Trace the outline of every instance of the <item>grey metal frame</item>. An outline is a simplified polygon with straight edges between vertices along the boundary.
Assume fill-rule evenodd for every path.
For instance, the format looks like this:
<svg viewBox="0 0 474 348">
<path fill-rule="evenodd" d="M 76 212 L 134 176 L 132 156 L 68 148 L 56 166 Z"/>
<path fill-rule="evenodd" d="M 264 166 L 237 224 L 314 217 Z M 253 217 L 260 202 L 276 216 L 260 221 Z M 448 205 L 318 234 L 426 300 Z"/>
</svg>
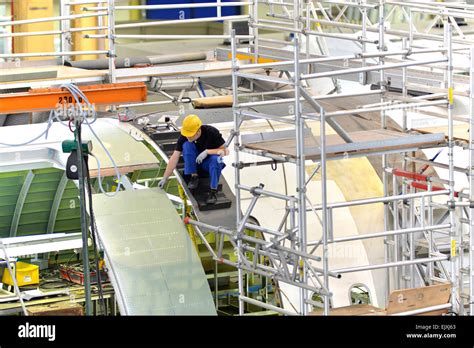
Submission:
<svg viewBox="0 0 474 348">
<path fill-rule="evenodd" d="M 256 35 L 251 46 L 255 59 L 255 63 L 239 65 L 236 61 L 237 53 L 237 43 L 234 35 L 232 39 L 233 85 L 234 107 L 234 125 L 233 134 L 240 134 L 241 119 L 242 115 L 294 124 L 296 133 L 296 159 L 297 179 L 296 196 L 288 196 L 267 192 L 263 192 L 256 187 L 248 189 L 254 196 L 253 203 L 259 198 L 254 195 L 264 194 L 268 196 L 289 201 L 289 213 L 284 216 L 289 222 L 288 232 L 276 238 L 266 247 L 273 262 L 274 279 L 278 279 L 281 273 L 289 275 L 288 260 L 295 271 L 297 266 L 302 276 L 294 278 L 292 284 L 300 287 L 300 305 L 299 314 L 304 315 L 308 313 L 307 285 L 308 281 L 308 260 L 318 247 L 322 247 L 322 267 L 316 277 L 320 285 L 320 293 L 324 299 L 324 315 L 329 314 L 330 292 L 327 281 L 330 275 L 339 277 L 341 273 L 378 269 L 386 269 L 386 285 L 387 295 L 391 290 L 399 288 L 404 279 L 409 281 L 406 286 L 417 287 L 416 276 L 421 276 L 416 265 L 424 264 L 431 268 L 433 263 L 439 264 L 443 261 L 449 261 L 451 268 L 451 280 L 446 273 L 444 281 L 452 280 L 459 270 L 456 261 L 456 250 L 448 256 L 438 253 L 433 239 L 433 231 L 449 231 L 456 244 L 459 236 L 454 216 L 454 209 L 449 209 L 449 223 L 433 224 L 433 213 L 432 196 L 447 195 L 453 200 L 454 196 L 454 163 L 452 159 L 454 152 L 452 102 L 450 97 L 442 101 L 436 101 L 435 105 L 448 107 L 448 149 L 450 160 L 447 166 L 450 172 L 447 190 L 429 192 L 418 194 L 408 189 L 409 181 L 403 180 L 403 193 L 399 196 L 396 176 L 392 176 L 393 188 L 393 197 L 389 193 L 390 172 L 383 170 L 384 197 L 374 199 L 362 200 L 356 204 L 384 203 L 384 232 L 356 237 L 347 240 L 361 240 L 365 238 L 385 238 L 385 260 L 384 264 L 356 266 L 350 268 L 330 271 L 327 251 L 328 243 L 338 240 L 328 236 L 333 236 L 331 220 L 332 210 L 327 203 L 325 125 L 328 119 L 325 111 L 301 86 L 301 78 L 330 77 L 377 70 L 380 74 L 380 108 L 363 107 L 340 114 L 353 114 L 379 110 L 381 118 L 382 128 L 386 128 L 388 108 L 383 106 L 386 89 L 386 77 L 385 70 L 391 67 L 403 68 L 403 82 L 407 81 L 409 72 L 406 68 L 413 65 L 425 66 L 434 63 L 443 63 L 447 66 L 445 76 L 448 95 L 452 95 L 453 79 L 452 54 L 452 31 L 451 24 L 445 20 L 444 47 L 439 50 L 445 54 L 445 58 L 418 62 L 405 62 L 386 65 L 385 28 L 385 13 L 386 1 L 380 0 L 375 6 L 379 12 L 379 53 L 371 55 L 378 58 L 378 65 L 367 67 L 337 71 L 332 73 L 312 74 L 300 69 L 301 36 L 310 34 L 302 30 L 299 18 L 303 18 L 301 2 L 295 0 L 292 5 L 293 11 L 285 18 L 293 22 L 286 27 L 281 22 L 279 30 L 287 30 L 294 33 L 293 44 L 293 61 L 258 64 L 258 36 Z M 237 76 L 254 80 L 260 80 L 282 84 L 284 79 L 265 75 L 241 73 L 241 69 L 265 69 L 272 66 L 284 71 L 288 67 L 290 77 L 286 84 L 294 90 L 294 98 L 285 100 L 294 102 L 294 114 L 284 118 L 245 111 L 253 103 L 239 103 L 239 91 L 235 82 Z M 300 111 L 302 98 L 315 108 L 314 118 L 320 120 L 321 158 L 319 163 L 320 167 L 322 191 L 320 206 L 307 208 L 304 145 L 304 118 Z M 322 239 L 318 241 L 306 241 L 306 212 L 317 210 L 321 212 Z M 415 232 L 422 232 L 429 241 L 429 255 L 423 258 L 415 258 L 414 239 Z M 236 140 L 234 147 L 236 158 L 236 195 L 240 198 L 240 191 L 243 187 L 240 183 L 240 171 L 246 166 L 240 166 L 238 153 L 247 149 Z M 458 285 L 453 281 L 451 303 L 441 307 L 458 311 Z M 291 243 L 291 247 L 287 258 L 282 257 L 278 252 L 272 254 L 286 239 Z M 245 237 L 227 230 L 229 236 L 234 236 L 239 249 Z M 399 203 L 409 201 L 409 208 L 402 204 L 402 221 L 398 221 Z M 246 225 L 245 219 L 249 214 L 239 215 L 237 226 Z M 381 152 L 384 169 L 388 167 L 387 155 L 389 151 Z M 335 129 L 347 142 L 351 141 L 350 134 L 344 134 L 343 130 Z M 410 44 L 406 51 L 411 50 L 414 33 L 409 31 Z M 238 266 L 249 271 L 248 265 L 244 266 L 245 260 L 239 260 Z M 353 202 L 336 204 L 337 208 L 351 206 Z M 418 99 L 408 97 L 406 88 L 404 94 L 405 100 L 413 102 Z M 264 27 L 250 20 L 250 26 L 255 28 Z M 416 200 L 420 205 L 422 213 L 416 214 Z M 394 231 L 389 228 L 391 219 L 396 222 Z M 426 107 L 434 104 L 429 103 L 416 103 L 420 107 Z M 359 6 L 359 2 L 350 4 L 346 1 L 342 1 L 346 5 Z M 256 152 L 262 156 L 271 157 L 267 152 Z M 369 22 L 364 14 L 364 26 Z M 254 270 L 257 274 L 258 265 L 253 264 Z M 264 227 L 259 227 L 260 231 L 269 231 Z M 307 253 L 308 246 L 314 246 L 311 251 Z M 392 272 L 396 283 L 391 283 Z M 407 104 L 402 109 L 406 115 Z M 428 218 L 424 215 L 428 208 Z M 283 231 L 270 231 L 274 234 Z M 430 181 L 429 191 L 433 187 Z M 365 26 L 364 35 L 368 31 Z M 211 230 L 213 226 L 205 226 Z M 297 244 L 293 239 L 297 236 Z M 259 17 L 254 11 L 253 16 Z M 362 54 L 358 59 L 364 59 Z M 243 245 L 243 250 L 249 250 Z M 239 256 L 244 254 L 239 250 Z M 360 40 L 363 44 L 367 40 Z"/>
<path fill-rule="evenodd" d="M 439 3 L 422 4 L 382 0 L 365 0 L 357 1 L 341 0 L 276 2 L 267 0 L 238 3 L 249 8 L 249 52 L 255 60 L 251 65 L 237 61 L 240 37 L 236 35 L 196 36 L 196 38 L 225 37 L 231 39 L 234 128 L 228 144 L 233 140 L 236 165 L 234 170 L 237 219 L 235 231 L 192 222 L 204 242 L 202 229 L 211 230 L 218 234 L 230 237 L 239 257 L 237 263 L 221 259 L 219 250 L 215 251 L 205 242 L 215 259 L 238 268 L 239 290 L 239 314 L 244 315 L 244 301 L 289 315 L 289 311 L 251 299 L 245 295 L 244 271 L 264 275 L 301 288 L 298 314 L 306 315 L 310 310 L 309 292 L 320 293 L 324 300 L 324 314 L 328 316 L 331 297 L 329 277 L 340 277 L 340 273 L 329 268 L 328 245 L 335 240 L 331 220 L 334 209 L 357 205 L 384 204 L 384 231 L 372 234 L 371 238 L 385 238 L 385 259 L 383 264 L 355 266 L 350 271 L 383 268 L 387 270 L 386 292 L 405 286 L 417 286 L 416 277 L 429 283 L 440 279 L 434 272 L 435 265 L 441 269 L 441 280 L 453 282 L 450 310 L 465 315 L 464 306 L 469 304 L 469 314 L 474 315 L 474 239 L 472 235 L 474 228 L 472 203 L 474 199 L 473 173 L 474 153 L 472 132 L 469 146 L 470 164 L 468 169 L 454 167 L 453 104 L 452 94 L 463 95 L 464 91 L 454 91 L 453 52 L 465 52 L 474 42 L 466 39 L 453 19 L 457 17 L 474 18 L 474 6 Z M 404 132 L 410 107 L 447 106 L 448 143 L 449 163 L 445 165 L 425 161 L 424 164 L 448 168 L 449 176 L 443 191 L 434 191 L 434 181 L 427 182 L 428 192 L 414 194 L 411 180 L 397 178 L 389 172 L 387 157 L 389 151 L 372 154 L 382 156 L 384 196 L 360 201 L 327 204 L 327 173 L 326 122 L 337 129 L 338 133 L 349 143 L 353 140 L 335 121 L 334 117 L 369 112 L 380 112 L 381 127 L 386 129 L 387 113 L 394 106 L 386 103 L 387 80 L 392 77 L 390 69 L 400 69 L 400 82 L 404 99 L 397 107 L 404 112 Z M 247 151 L 242 141 L 240 129 L 245 116 L 287 123 L 294 126 L 297 155 L 293 158 L 257 151 L 253 153 L 281 162 L 295 163 L 297 183 L 294 195 L 284 195 L 262 189 L 257 182 L 255 187 L 244 187 L 239 180 L 246 166 L 240 162 L 240 153 Z M 109 82 L 118 80 L 114 64 L 116 35 L 115 10 L 163 8 L 182 8 L 183 4 L 169 5 L 115 6 L 115 0 L 87 1 L 83 4 L 95 3 L 99 6 L 89 8 L 91 14 L 69 15 L 67 5 L 62 0 L 61 16 L 27 21 L 33 23 L 48 21 L 60 21 L 61 30 L 41 35 L 61 35 L 61 52 L 52 52 L 0 55 L 0 58 L 17 58 L 33 56 L 59 56 L 64 60 L 71 56 L 81 54 L 107 54 L 109 62 Z M 332 78 L 337 89 L 337 77 L 354 81 L 354 76 L 363 84 L 379 82 L 380 89 L 371 93 L 380 97 L 380 104 L 365 106 L 352 110 L 328 113 L 318 104 L 319 100 L 357 96 L 361 93 L 323 97 L 313 97 L 306 92 L 306 80 L 324 77 Z M 289 118 L 247 111 L 249 107 L 270 104 L 269 102 L 239 102 L 239 96 L 251 96 L 253 91 L 238 90 L 237 77 L 253 81 L 260 80 L 289 86 L 294 93 L 294 97 L 278 101 L 291 103 L 294 109 Z M 321 175 L 321 205 L 313 206 L 306 196 L 306 187 L 310 180 L 305 173 L 305 123 L 307 119 L 320 121 L 321 156 L 318 170 Z M 287 208 L 277 231 L 261 226 L 259 230 L 275 237 L 265 241 L 245 236 L 243 228 L 258 228 L 248 222 L 254 205 L 263 196 L 286 201 Z M 82 52 L 71 51 L 68 39 L 71 32 L 69 20 L 92 16 L 108 16 L 108 28 L 101 25 L 96 29 L 105 31 L 101 35 L 88 35 L 89 39 L 108 40 L 109 48 L 105 50 Z M 411 76 L 418 67 L 429 66 L 446 70 L 421 90 L 438 91 L 441 82 L 442 100 L 426 101 L 408 96 L 408 88 L 413 88 Z M 344 57 L 316 57 L 309 53 L 309 37 L 315 37 L 323 52 L 328 53 L 323 40 L 327 37 L 353 41 L 361 47 L 362 54 Z M 261 38 L 258 31 L 262 28 L 292 33 L 294 38 L 291 52 L 276 48 L 269 51 L 265 43 L 289 45 L 278 40 Z M 452 246 L 449 259 L 450 269 L 446 270 L 441 262 L 447 260 L 438 251 L 435 231 L 448 232 Z M 323 232 L 321 240 L 307 241 L 307 213 L 318 214 Z M 454 171 L 464 170 L 470 179 L 469 191 L 455 200 Z M 414 232 L 421 232 L 428 243 L 428 257 L 416 260 L 414 250 Z M 385 25 L 398 8 L 408 22 L 408 30 L 387 29 Z M 448 204 L 442 205 L 447 211 L 449 222 L 441 221 L 434 222 L 434 210 L 441 207 L 431 199 L 443 195 L 449 197 Z M 469 119 L 470 125 L 474 127 L 474 78 L 474 51 L 471 47 L 471 79 L 469 85 L 471 104 Z M 404 39 L 403 49 L 398 52 L 389 52 L 385 46 L 387 33 Z M 416 15 L 420 11 L 436 15 L 423 32 L 415 27 Z M 408 57 L 429 52 L 442 52 L 444 58 L 413 62 L 408 61 Z M 362 16 L 362 24 L 349 23 L 345 11 L 352 7 L 358 9 Z M 456 209 L 462 209 L 469 232 L 465 237 L 455 219 Z M 413 41 L 419 38 L 442 44 L 439 49 L 415 47 Z M 241 190 L 252 192 L 252 203 L 243 215 Z M 178 35 L 137 35 L 133 38 L 150 39 L 170 39 L 183 38 Z M 269 6 L 271 21 L 259 19 L 259 5 Z M 407 157 L 410 150 L 404 149 L 404 168 L 424 160 Z M 444 35 L 431 33 L 437 21 L 444 21 Z M 314 113 L 302 114 L 301 107 L 303 99 L 314 108 Z M 374 26 L 369 19 L 368 11 L 378 11 L 378 26 Z M 270 258 L 271 266 L 257 263 L 259 254 Z M 273 68 L 281 73 L 279 77 L 258 73 Z M 367 53 L 368 43 L 378 43 L 378 52 Z M 361 30 L 362 34 L 359 38 L 350 33 L 344 33 L 342 29 Z M 427 270 L 425 278 L 414 264 L 423 263 Z M 280 62 L 260 63 L 259 58 L 278 58 Z M 0 26 L 16 25 L 26 21 L 0 22 Z M 218 21 L 221 7 L 231 5 L 219 2 L 211 5 L 218 8 Z M 367 32 L 378 33 L 378 40 L 368 39 Z M 312 67 L 332 63 L 315 73 Z M 337 29 L 339 33 L 324 32 L 325 27 Z M 322 248 L 322 258 L 316 257 L 313 252 Z M 466 277 L 470 293 L 463 293 Z M 253 263 L 247 259 L 246 252 L 254 255 Z M 393 63 L 389 62 L 395 55 L 403 58 Z M 344 70 L 345 61 L 356 64 Z M 376 58 L 377 64 L 369 64 L 368 58 Z M 316 267 L 310 261 L 321 262 L 321 267 Z M 319 25 L 316 31 L 311 30 L 312 23 Z M 467 47 L 453 48 L 453 44 L 461 44 Z M 470 262 L 467 266 L 462 262 L 466 256 Z M 459 37 L 453 38 L 453 28 Z M 430 77 L 422 77 L 423 84 Z M 301 44 L 304 36 L 307 45 Z M 0 37 L 20 35 L 16 33 Z"/>
</svg>

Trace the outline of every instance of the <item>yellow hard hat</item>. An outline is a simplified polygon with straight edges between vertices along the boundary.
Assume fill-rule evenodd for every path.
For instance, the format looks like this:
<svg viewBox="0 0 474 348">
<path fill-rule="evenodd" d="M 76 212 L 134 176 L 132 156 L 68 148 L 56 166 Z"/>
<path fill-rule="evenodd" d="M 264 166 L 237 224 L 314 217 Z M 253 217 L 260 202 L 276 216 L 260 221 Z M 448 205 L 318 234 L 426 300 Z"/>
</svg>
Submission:
<svg viewBox="0 0 474 348">
<path fill-rule="evenodd" d="M 195 114 L 189 114 L 191 115 L 187 115 L 183 121 L 182 125 L 181 134 L 185 137 L 191 137 L 195 135 L 202 125 L 202 122 L 199 117 Z"/>
</svg>

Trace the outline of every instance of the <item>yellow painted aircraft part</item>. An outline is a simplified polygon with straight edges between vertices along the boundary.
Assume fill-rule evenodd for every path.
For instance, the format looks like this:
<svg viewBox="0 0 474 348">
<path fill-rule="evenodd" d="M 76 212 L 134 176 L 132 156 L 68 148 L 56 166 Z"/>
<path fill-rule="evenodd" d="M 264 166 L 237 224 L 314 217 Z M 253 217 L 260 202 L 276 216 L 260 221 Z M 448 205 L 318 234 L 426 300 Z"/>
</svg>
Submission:
<svg viewBox="0 0 474 348">
<path fill-rule="evenodd" d="M 351 158 L 340 160 L 327 162 L 327 176 L 329 180 L 333 180 L 341 190 L 346 200 L 347 201 L 363 199 L 383 196 L 383 187 L 380 179 L 370 162 L 365 156 L 360 158 Z M 366 233 L 383 231 L 383 204 L 370 205 L 350 207 L 351 214 L 354 219 L 359 231 Z M 319 122 L 311 122 L 309 125 L 314 135 L 320 133 Z M 336 134 L 327 124 L 326 129 L 326 134 Z M 314 167 L 308 166 L 307 171 L 309 176 L 312 172 Z M 315 175 L 314 180 L 321 180 L 320 175 Z M 349 173 L 352 175 L 341 175 L 341 173 Z"/>
<path fill-rule="evenodd" d="M 141 11 L 139 10 L 130 10 L 129 13 L 129 20 L 132 21 L 137 21 L 141 20 Z M 142 4 L 140 0 L 130 0 L 129 3 L 130 6 L 134 6 Z"/>
<path fill-rule="evenodd" d="M 99 34 L 98 30 L 92 30 L 86 31 L 76 32 L 72 33 L 72 51 L 90 51 L 102 49 L 100 46 L 104 47 L 106 40 L 88 39 L 84 39 L 82 35 L 91 34 Z M 74 28 L 97 27 L 99 23 L 98 17 L 89 17 L 87 18 L 83 18 L 77 19 L 72 21 L 71 27 Z M 79 14 L 90 13 L 82 10 L 83 7 L 94 7 L 98 5 L 92 4 L 86 4 L 84 5 L 80 5 L 72 6 L 71 14 Z M 77 56 L 73 56 L 72 59 L 77 61 L 78 60 L 85 60 L 98 59 L 100 55 L 81 55 Z M 102 17 L 103 24 L 106 26 L 107 21 L 107 17 Z"/>
<path fill-rule="evenodd" d="M 13 7 L 14 11 L 13 16 L 13 20 L 27 20 L 54 16 L 53 13 L 53 0 L 13 0 Z M 46 35 L 42 36 L 35 36 L 15 37 L 13 40 L 14 53 L 54 52 L 54 36 L 50 35 Z M 54 30 L 54 22 L 42 22 L 44 23 L 25 24 L 14 26 L 14 32 L 27 32 L 50 31 Z M 29 57 L 22 59 L 29 60 L 37 60 L 46 59 L 43 57 Z"/>
<path fill-rule="evenodd" d="M 455 124 L 453 128 L 453 132 L 454 138 L 463 139 L 467 141 L 469 141 L 469 126 L 466 122 L 461 124 Z M 420 128 L 420 130 L 432 133 L 435 133 L 444 132 L 447 136 L 448 132 L 448 127 L 446 126 L 439 126 L 437 127 L 428 127 Z"/>
<path fill-rule="evenodd" d="M 367 157 L 361 157 L 359 158 L 351 158 L 327 162 L 327 179 L 334 182 L 340 190 L 346 201 L 358 200 L 376 197 L 383 197 L 383 185 L 381 180 Z M 371 205 L 355 206 L 348 208 L 351 216 L 360 234 L 374 233 L 384 231 L 384 209 L 383 204 L 373 204 Z M 362 241 L 366 250 L 372 250 L 367 254 L 370 264 L 383 263 L 383 249 L 380 248 L 380 239 L 367 239 Z M 320 135 L 319 122 L 312 122 L 308 124 L 315 135 Z M 385 270 L 372 271 L 377 279 L 382 280 Z M 382 304 L 384 294 L 381 293 L 380 289 L 376 289 L 377 295 Z M 326 134 L 335 134 L 334 130 L 326 124 Z M 307 166 L 307 175 L 311 175 L 315 166 Z M 312 180 L 317 181 L 322 180 L 319 172 Z"/>
</svg>

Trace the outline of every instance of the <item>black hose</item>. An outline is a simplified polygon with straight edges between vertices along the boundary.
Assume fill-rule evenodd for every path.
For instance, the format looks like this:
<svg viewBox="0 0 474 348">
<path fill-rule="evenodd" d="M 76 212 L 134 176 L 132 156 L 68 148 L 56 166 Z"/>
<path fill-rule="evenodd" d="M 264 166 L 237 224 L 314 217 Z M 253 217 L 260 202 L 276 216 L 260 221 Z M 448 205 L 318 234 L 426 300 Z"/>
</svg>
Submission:
<svg viewBox="0 0 474 348">
<path fill-rule="evenodd" d="M 92 195 L 91 180 L 87 161 L 85 161 L 86 176 L 88 196 L 89 202 L 89 210 L 91 231 L 94 253 L 94 257 L 97 279 L 100 302 L 103 313 L 107 316 L 107 310 L 106 306 L 103 292 L 101 274 L 99 266 L 99 254 L 97 250 L 96 230 L 95 216 L 94 216 L 92 199 Z"/>
</svg>

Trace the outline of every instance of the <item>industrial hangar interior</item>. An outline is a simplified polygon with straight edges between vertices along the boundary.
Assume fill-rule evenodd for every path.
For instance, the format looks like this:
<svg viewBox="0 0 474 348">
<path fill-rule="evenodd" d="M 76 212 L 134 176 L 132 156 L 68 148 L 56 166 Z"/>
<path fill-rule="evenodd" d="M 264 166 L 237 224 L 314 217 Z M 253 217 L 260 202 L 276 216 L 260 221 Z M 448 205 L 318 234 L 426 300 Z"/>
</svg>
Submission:
<svg viewBox="0 0 474 348">
<path fill-rule="evenodd" d="M 474 34 L 474 4 L 463 1 L 323 0 L 0 0 L 0 298 L 0 316 L 74 315 L 79 316 L 173 315 L 246 316 L 380 316 L 405 315 L 468 316 L 474 314 L 474 181 L 474 145 L 470 128 L 474 123 Z"/>
</svg>

